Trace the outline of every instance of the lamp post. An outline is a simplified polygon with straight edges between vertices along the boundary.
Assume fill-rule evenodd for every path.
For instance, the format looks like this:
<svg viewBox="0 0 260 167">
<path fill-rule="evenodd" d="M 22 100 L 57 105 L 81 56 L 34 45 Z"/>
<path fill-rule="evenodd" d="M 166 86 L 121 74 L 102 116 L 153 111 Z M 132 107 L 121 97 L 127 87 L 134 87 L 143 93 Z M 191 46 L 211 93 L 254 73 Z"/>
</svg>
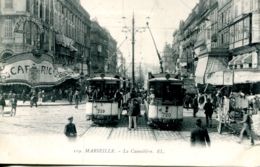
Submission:
<svg viewBox="0 0 260 167">
<path fill-rule="evenodd" d="M 135 64 L 135 34 L 136 32 L 140 32 L 140 33 L 144 32 L 146 28 L 144 27 L 135 27 L 135 19 L 134 14 L 133 12 L 132 21 L 132 26 L 130 30 L 128 27 L 124 26 L 122 32 L 126 32 L 125 33 L 129 31 L 131 31 L 132 35 L 131 33 L 132 37 L 131 41 L 132 45 L 132 88 L 136 87 L 135 86 L 135 70 L 134 72 Z M 126 17 L 122 18 L 125 19 L 125 18 Z"/>
</svg>

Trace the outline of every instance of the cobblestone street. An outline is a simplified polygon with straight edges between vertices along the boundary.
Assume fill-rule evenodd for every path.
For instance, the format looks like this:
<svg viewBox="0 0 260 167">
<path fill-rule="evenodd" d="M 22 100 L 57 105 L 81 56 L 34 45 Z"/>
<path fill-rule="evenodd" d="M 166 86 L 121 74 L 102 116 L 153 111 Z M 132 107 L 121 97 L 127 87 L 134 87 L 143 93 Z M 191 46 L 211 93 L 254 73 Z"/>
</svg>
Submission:
<svg viewBox="0 0 260 167">
<path fill-rule="evenodd" d="M 61 106 L 40 106 L 37 108 L 23 107 L 19 107 L 15 117 L 11 117 L 6 114 L 1 118 L 0 125 L 0 142 L 1 148 L 5 148 L 9 151 L 0 153 L 4 160 L 10 160 L 14 157 L 20 155 L 32 154 L 37 150 L 40 155 L 52 150 L 51 156 L 56 157 L 48 160 L 52 163 L 62 159 L 55 156 L 61 152 L 70 157 L 67 162 L 63 161 L 61 162 L 74 164 L 83 163 L 78 159 L 82 159 L 81 154 L 75 154 L 75 152 L 82 152 L 82 149 L 116 149 L 117 155 L 123 159 L 128 158 L 120 154 L 126 151 L 133 152 L 136 150 L 159 152 L 165 152 L 155 155 L 163 160 L 165 164 L 187 164 L 187 162 L 182 160 L 182 154 L 192 159 L 190 162 L 198 161 L 193 157 L 190 145 L 190 131 L 194 126 L 196 118 L 192 118 L 192 110 L 184 110 L 184 118 L 181 130 L 168 130 L 154 129 L 146 125 L 144 117 L 138 117 L 138 129 L 129 131 L 127 128 L 128 124 L 128 119 L 126 115 L 123 115 L 121 120 L 116 126 L 103 126 L 93 125 L 90 121 L 86 121 L 85 114 L 85 105 L 80 105 L 79 109 L 75 109 L 73 105 Z M 224 164 L 228 163 L 236 156 L 240 155 L 242 150 L 247 150 L 251 148 L 249 140 L 245 140 L 242 144 L 237 144 L 238 136 L 226 132 L 222 134 L 217 134 L 217 121 L 214 120 L 212 129 L 208 129 L 211 140 L 211 148 L 204 152 L 199 151 L 194 154 L 200 154 L 213 156 L 212 153 L 219 155 L 219 164 Z M 71 142 L 67 140 L 63 133 L 64 127 L 67 122 L 67 117 L 74 116 L 74 121 L 77 127 L 78 137 L 75 141 Z M 31 156 L 36 158 L 29 161 L 36 162 L 44 160 L 36 155 Z M 105 154 L 109 155 L 103 159 L 110 160 L 113 165 L 119 163 L 112 161 L 111 154 Z M 137 158 L 145 164 L 150 164 L 151 161 L 140 159 L 144 154 Z M 196 115 L 204 121 L 204 116 L 202 110 Z M 178 158 L 171 161 L 168 159 L 171 154 Z M 204 163 L 209 163 L 211 158 L 203 159 Z M 93 158 L 93 162 L 96 157 L 88 152 L 88 156 Z M 131 153 L 131 157 L 137 155 Z M 134 162 L 129 163 L 134 165 Z M 256 144 L 259 144 L 257 140 Z"/>
</svg>

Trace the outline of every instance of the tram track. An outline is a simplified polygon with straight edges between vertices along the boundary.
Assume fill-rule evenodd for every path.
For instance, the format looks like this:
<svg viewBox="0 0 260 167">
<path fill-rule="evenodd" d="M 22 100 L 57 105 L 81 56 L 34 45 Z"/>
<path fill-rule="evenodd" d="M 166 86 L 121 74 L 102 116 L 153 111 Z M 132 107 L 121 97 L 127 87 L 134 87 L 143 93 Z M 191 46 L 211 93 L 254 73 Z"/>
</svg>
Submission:
<svg viewBox="0 0 260 167">
<path fill-rule="evenodd" d="M 139 117 L 138 126 L 137 130 L 133 130 L 129 131 L 128 128 L 128 117 L 124 117 L 124 118 L 120 120 L 117 124 L 113 126 L 109 125 L 100 126 L 95 124 L 92 124 L 84 130 L 84 132 L 80 134 L 80 137 L 89 136 L 98 136 L 100 139 L 105 140 L 125 140 L 127 141 L 136 140 L 136 139 L 141 141 L 144 140 L 149 140 L 157 142 L 166 140 L 181 140 L 187 142 L 189 137 L 188 133 L 182 131 L 174 130 L 162 130 L 153 128 L 146 124 L 146 122 L 143 117 Z"/>
<path fill-rule="evenodd" d="M 156 141 L 157 143 L 158 139 L 155 133 L 154 128 L 153 130 L 150 126 L 149 128 L 150 128 L 155 141 Z"/>
<path fill-rule="evenodd" d="M 88 127 L 87 127 L 83 133 L 79 135 L 79 137 L 83 137 L 94 125 L 92 124 Z"/>
</svg>

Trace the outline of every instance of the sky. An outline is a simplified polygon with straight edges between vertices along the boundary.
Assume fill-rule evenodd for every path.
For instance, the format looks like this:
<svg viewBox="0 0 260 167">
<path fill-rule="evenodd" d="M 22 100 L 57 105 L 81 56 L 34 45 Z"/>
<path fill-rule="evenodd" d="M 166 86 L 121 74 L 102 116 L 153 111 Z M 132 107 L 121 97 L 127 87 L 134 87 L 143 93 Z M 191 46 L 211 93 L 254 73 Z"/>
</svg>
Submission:
<svg viewBox="0 0 260 167">
<path fill-rule="evenodd" d="M 178 29 L 180 21 L 186 19 L 191 12 L 193 8 L 199 0 L 81 0 L 81 4 L 89 13 L 91 19 L 96 19 L 102 27 L 105 27 L 111 34 L 118 44 L 118 48 L 126 59 L 126 66 L 131 66 L 132 49 L 131 42 L 131 34 L 132 20 L 133 14 L 135 19 L 135 25 L 137 32 L 135 34 L 135 63 L 152 64 L 150 65 L 159 66 L 159 62 L 151 36 L 148 29 L 142 32 L 142 28 L 146 26 L 146 22 L 148 21 L 157 46 L 160 53 L 162 53 L 164 45 L 167 43 L 172 43 L 172 35 L 175 30 Z M 124 26 L 127 27 L 128 32 L 122 32 Z"/>
</svg>

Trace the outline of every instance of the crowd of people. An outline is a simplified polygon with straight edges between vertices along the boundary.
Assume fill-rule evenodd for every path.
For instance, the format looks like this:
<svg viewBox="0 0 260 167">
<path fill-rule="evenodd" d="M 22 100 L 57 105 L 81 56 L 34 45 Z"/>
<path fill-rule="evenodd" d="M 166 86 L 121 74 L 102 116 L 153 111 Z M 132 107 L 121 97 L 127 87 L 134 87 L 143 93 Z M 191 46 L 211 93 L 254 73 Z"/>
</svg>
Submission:
<svg viewBox="0 0 260 167">
<path fill-rule="evenodd" d="M 210 94 L 199 94 L 194 96 L 193 99 L 190 95 L 185 96 L 184 105 L 188 108 L 193 108 L 193 117 L 196 117 L 197 112 L 201 109 L 204 110 L 205 116 L 206 127 L 211 129 L 212 125 L 212 116 L 215 111 L 217 117 L 224 116 L 225 120 L 227 117 L 230 122 L 237 123 L 237 125 L 242 124 L 240 134 L 240 138 L 239 142 L 241 144 L 245 131 L 251 140 L 251 144 L 254 145 L 254 132 L 252 126 L 253 122 L 252 121 L 252 116 L 260 112 L 260 100 L 259 96 L 255 95 L 246 95 L 241 91 L 235 93 L 231 92 L 228 96 L 228 94 L 221 93 L 221 90 L 216 93 Z M 221 121 L 222 117 L 218 120 Z"/>
<path fill-rule="evenodd" d="M 23 90 L 18 94 L 13 91 L 9 91 L 8 93 L 0 92 L 0 112 L 3 116 L 5 113 L 5 107 L 10 105 L 11 109 L 11 110 L 7 112 L 10 113 L 10 116 L 15 116 L 16 114 L 16 110 L 18 101 L 21 101 L 23 104 L 29 101 L 29 105 L 32 109 L 32 107 L 36 107 L 36 108 L 40 105 L 44 105 L 44 103 L 49 102 L 55 102 L 58 100 L 68 101 L 71 104 L 75 104 L 75 108 L 78 108 L 78 104 L 85 98 L 85 93 L 78 90 L 74 90 L 71 88 L 63 91 L 64 90 L 58 89 L 54 89 L 51 91 L 47 91 L 39 89 L 32 89 L 29 91 Z"/>
<path fill-rule="evenodd" d="M 229 96 L 219 93 L 207 95 L 205 94 L 198 94 L 193 96 L 185 96 L 184 103 L 184 107 L 193 108 L 193 117 L 196 118 L 199 110 L 204 110 L 205 116 L 205 121 L 206 127 L 202 126 L 202 122 L 200 118 L 196 122 L 196 127 L 191 133 L 191 141 L 192 145 L 196 145 L 196 141 L 201 142 L 201 139 L 207 143 L 204 145 L 210 145 L 210 140 L 207 133 L 207 128 L 212 128 L 212 116 L 215 111 L 217 116 L 221 112 L 227 114 L 231 117 L 233 111 L 239 110 L 242 114 L 242 120 L 237 120 L 237 124 L 242 124 L 241 128 L 240 137 L 239 143 L 241 143 L 245 132 L 250 136 L 252 146 L 254 143 L 254 133 L 252 129 L 252 115 L 257 114 L 260 110 L 260 98 L 257 96 L 250 96 L 250 98 L 240 91 L 241 92 L 235 93 L 231 92 Z M 78 104 L 86 97 L 84 96 L 91 95 L 87 92 L 81 92 L 77 90 L 69 89 L 63 91 L 61 90 L 55 90 L 48 92 L 43 91 L 45 90 L 37 90 L 33 89 L 29 92 L 23 91 L 19 95 L 11 91 L 8 94 L 0 93 L 0 112 L 4 115 L 5 108 L 8 104 L 11 108 L 10 113 L 11 117 L 16 115 L 17 102 L 20 100 L 24 103 L 29 100 L 30 104 L 30 107 L 41 105 L 46 101 L 67 100 L 71 104 L 75 103 L 75 108 L 78 108 Z M 137 124 L 137 118 L 141 113 L 141 104 L 146 97 L 150 101 L 154 100 L 153 94 L 149 95 L 145 91 L 141 92 L 134 88 L 131 92 L 127 92 L 120 89 L 118 89 L 113 95 L 112 99 L 118 102 L 118 107 L 122 109 L 127 109 L 128 121 L 128 130 L 136 130 L 138 125 Z M 69 118 L 70 122 L 72 123 L 73 118 Z M 92 93 L 93 97 L 98 94 Z M 75 129 L 76 132 L 76 126 Z"/>
</svg>

